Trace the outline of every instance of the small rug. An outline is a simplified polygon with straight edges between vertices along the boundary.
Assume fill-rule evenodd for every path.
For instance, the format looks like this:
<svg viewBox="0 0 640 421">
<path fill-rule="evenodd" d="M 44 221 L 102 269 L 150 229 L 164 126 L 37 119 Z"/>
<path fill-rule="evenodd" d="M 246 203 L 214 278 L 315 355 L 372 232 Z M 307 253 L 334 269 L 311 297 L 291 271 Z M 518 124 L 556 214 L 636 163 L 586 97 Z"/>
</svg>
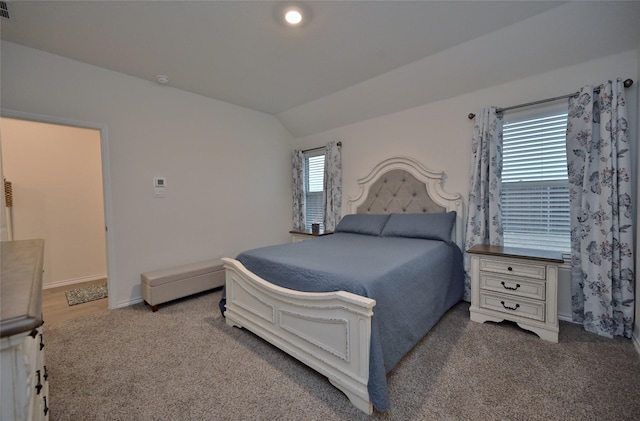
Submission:
<svg viewBox="0 0 640 421">
<path fill-rule="evenodd" d="M 88 302 L 105 298 L 108 296 L 107 289 L 107 283 L 102 284 L 98 284 L 66 291 L 65 292 L 69 306 L 71 306 Z"/>
</svg>

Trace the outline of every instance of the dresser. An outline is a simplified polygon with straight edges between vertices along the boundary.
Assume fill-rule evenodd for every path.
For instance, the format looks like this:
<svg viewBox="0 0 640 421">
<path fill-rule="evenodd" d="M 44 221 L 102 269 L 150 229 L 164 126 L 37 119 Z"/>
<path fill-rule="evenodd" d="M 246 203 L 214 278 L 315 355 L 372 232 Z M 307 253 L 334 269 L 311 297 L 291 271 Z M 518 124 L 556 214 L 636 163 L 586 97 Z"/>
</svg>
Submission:
<svg viewBox="0 0 640 421">
<path fill-rule="evenodd" d="M 471 257 L 471 296 L 470 317 L 472 321 L 482 323 L 488 321 L 500 322 L 504 320 L 515 322 L 522 328 L 536 333 L 540 338 L 552 342 L 558 342 L 559 326 L 557 312 L 557 298 L 558 268 L 564 261 L 560 252 L 486 245 L 477 245 L 467 251 Z"/>
<path fill-rule="evenodd" d="M 44 244 L 44 240 L 0 241 L 1 253 L 0 312 L 1 316 L 0 325 L 1 346 L 0 363 L 0 421 L 45 420 L 49 419 L 49 395 L 48 374 L 44 359 L 44 351 L 45 345 L 42 328 L 42 277 Z"/>
</svg>

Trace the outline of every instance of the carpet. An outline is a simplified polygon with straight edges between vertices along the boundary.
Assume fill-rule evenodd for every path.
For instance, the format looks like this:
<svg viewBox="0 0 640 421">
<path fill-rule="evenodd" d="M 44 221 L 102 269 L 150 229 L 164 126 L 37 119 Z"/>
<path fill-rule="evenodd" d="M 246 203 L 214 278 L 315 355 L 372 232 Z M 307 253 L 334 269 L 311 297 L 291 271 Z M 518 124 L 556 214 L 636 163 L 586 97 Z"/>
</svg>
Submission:
<svg viewBox="0 0 640 421">
<path fill-rule="evenodd" d="M 108 296 L 107 289 L 107 284 L 106 282 L 102 284 L 92 285 L 85 287 L 64 291 L 66 296 L 69 306 L 73 306 L 79 304 L 85 303 L 105 298 Z"/>
<path fill-rule="evenodd" d="M 327 379 L 248 331 L 226 325 L 216 307 L 222 293 L 218 290 L 174 301 L 153 312 L 142 303 L 64 322 L 44 325 L 44 338 L 47 344 L 46 364 L 49 371 L 51 421 L 128 421 L 132 420 L 209 421 L 261 420 L 298 421 L 487 421 L 491 420 L 636 421 L 640 412 L 640 359 L 630 340 L 617 337 L 611 341 L 586 332 L 580 325 L 561 322 L 559 344 L 546 342 L 512 324 L 474 323 L 469 320 L 469 303 L 461 303 L 453 307 L 388 376 L 391 404 L 390 412 L 368 416 L 355 408 Z"/>
</svg>

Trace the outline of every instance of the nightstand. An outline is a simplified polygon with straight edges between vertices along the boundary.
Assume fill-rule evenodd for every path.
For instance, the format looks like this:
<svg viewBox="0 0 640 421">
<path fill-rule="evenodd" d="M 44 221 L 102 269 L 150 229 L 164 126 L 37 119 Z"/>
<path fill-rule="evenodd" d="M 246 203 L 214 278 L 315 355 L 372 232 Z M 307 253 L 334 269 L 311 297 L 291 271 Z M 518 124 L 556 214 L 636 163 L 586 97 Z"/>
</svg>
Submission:
<svg viewBox="0 0 640 421">
<path fill-rule="evenodd" d="M 467 251 L 471 256 L 471 290 L 472 300 L 470 310 L 471 321 L 482 323 L 488 321 L 500 322 L 506 320 L 515 322 L 522 328 L 536 333 L 540 338 L 552 342 L 558 342 L 557 292 L 558 268 L 563 262 L 562 253 L 512 247 L 477 245 Z"/>
<path fill-rule="evenodd" d="M 292 242 L 296 242 L 303 241 L 323 236 L 334 234 L 330 231 L 319 230 L 321 231 L 317 234 L 313 234 L 311 230 L 291 230 L 290 233 L 292 236 Z"/>
</svg>

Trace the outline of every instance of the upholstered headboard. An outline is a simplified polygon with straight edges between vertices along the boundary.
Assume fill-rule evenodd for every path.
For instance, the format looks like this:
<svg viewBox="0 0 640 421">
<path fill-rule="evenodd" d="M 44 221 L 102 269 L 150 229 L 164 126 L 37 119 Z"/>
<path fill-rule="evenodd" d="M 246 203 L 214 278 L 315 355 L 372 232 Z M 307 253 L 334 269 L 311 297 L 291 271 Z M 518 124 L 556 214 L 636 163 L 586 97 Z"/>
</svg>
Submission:
<svg viewBox="0 0 640 421">
<path fill-rule="evenodd" d="M 442 187 L 444 173 L 431 171 L 415 160 L 407 157 L 394 157 L 383 161 L 379 164 L 365 177 L 358 180 L 360 192 L 354 197 L 349 198 L 348 207 L 348 213 L 367 213 L 378 214 L 401 213 L 427 213 L 456 211 L 456 222 L 453 229 L 452 236 L 459 247 L 463 248 L 464 211 L 461 195 L 445 192 Z"/>
<path fill-rule="evenodd" d="M 372 213 L 377 214 L 402 213 L 445 212 L 445 208 L 435 203 L 428 194 L 425 183 L 421 182 L 409 172 L 401 169 L 395 169 L 387 172 L 373 182 L 371 186 L 364 202 L 356 208 L 356 213 Z"/>
</svg>

